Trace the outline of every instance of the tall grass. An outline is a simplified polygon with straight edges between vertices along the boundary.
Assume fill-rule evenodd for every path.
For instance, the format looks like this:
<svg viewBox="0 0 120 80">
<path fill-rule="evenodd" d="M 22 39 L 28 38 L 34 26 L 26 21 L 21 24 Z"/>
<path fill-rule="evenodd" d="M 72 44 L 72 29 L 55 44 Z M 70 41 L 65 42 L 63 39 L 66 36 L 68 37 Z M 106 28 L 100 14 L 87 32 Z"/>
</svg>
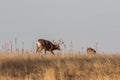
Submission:
<svg viewBox="0 0 120 80">
<path fill-rule="evenodd" d="M 33 53 L 29 54 L 24 53 L 24 54 L 6 53 L 0 53 L 0 80 L 120 80 L 120 55 L 118 54 L 113 54 L 115 55 L 110 54 L 106 55 L 92 55 L 92 56 L 77 54 L 67 54 L 61 53 L 57 54 L 54 56 L 49 54 L 43 55 Z"/>
</svg>

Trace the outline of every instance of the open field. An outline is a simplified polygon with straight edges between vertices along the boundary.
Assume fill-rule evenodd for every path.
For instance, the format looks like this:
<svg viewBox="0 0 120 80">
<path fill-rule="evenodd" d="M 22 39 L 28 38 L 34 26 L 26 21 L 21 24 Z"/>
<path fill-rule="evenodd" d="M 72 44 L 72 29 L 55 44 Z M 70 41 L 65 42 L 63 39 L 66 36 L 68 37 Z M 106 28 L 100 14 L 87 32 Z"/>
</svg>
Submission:
<svg viewBox="0 0 120 80">
<path fill-rule="evenodd" d="M 60 53 L 54 56 L 49 54 L 43 55 L 33 53 L 29 54 L 25 53 L 24 54 L 6 53 L 0 53 L 0 80 L 120 80 L 120 54 L 97 55 L 91 56 L 80 54 L 69 54 Z"/>
</svg>

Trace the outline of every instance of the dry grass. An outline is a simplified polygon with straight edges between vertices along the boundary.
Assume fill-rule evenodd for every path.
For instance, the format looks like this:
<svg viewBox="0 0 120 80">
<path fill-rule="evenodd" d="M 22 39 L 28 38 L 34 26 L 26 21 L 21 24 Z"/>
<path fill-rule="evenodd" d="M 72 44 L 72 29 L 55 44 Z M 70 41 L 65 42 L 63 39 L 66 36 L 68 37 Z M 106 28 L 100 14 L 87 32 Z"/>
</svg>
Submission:
<svg viewBox="0 0 120 80">
<path fill-rule="evenodd" d="M 6 53 L 0 53 L 0 80 L 120 80 L 120 55 L 118 54 L 111 55 L 113 54 L 105 55 L 96 55 L 90 56 L 78 54 L 63 54 L 63 53 L 55 55 L 55 56 L 47 54 L 48 55 L 33 54 L 35 53 L 28 54 L 24 54 Z"/>
</svg>

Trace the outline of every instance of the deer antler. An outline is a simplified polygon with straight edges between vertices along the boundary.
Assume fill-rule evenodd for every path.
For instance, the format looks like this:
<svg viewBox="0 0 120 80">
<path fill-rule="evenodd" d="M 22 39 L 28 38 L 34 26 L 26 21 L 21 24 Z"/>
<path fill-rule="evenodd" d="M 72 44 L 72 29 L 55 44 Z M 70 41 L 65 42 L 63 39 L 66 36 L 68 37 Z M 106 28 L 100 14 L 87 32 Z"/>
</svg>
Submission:
<svg viewBox="0 0 120 80">
<path fill-rule="evenodd" d="M 55 44 L 57 44 L 54 39 L 53 42 Z"/>
<path fill-rule="evenodd" d="M 64 44 L 63 40 L 62 39 L 58 40 L 59 42 L 57 43 L 61 44 Z"/>
<path fill-rule="evenodd" d="M 53 40 L 53 43 L 58 45 L 63 44 L 64 44 L 63 40 L 61 39 L 56 41 Z"/>
</svg>

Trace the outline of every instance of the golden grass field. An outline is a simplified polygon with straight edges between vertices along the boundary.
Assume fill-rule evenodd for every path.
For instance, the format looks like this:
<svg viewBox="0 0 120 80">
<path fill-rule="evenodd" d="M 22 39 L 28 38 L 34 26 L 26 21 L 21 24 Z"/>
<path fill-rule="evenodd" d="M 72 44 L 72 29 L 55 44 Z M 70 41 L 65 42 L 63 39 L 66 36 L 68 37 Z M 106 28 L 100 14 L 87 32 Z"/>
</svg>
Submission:
<svg viewBox="0 0 120 80">
<path fill-rule="evenodd" d="M 32 53 L 27 54 L 27 53 L 22 54 L 22 53 L 17 54 L 15 53 L 0 53 L 0 80 L 120 80 L 120 54 L 106 54 L 93 55 L 91 56 L 82 54 L 74 53 L 61 53 L 57 54 L 54 56 L 49 54 L 43 55 Z"/>
</svg>

